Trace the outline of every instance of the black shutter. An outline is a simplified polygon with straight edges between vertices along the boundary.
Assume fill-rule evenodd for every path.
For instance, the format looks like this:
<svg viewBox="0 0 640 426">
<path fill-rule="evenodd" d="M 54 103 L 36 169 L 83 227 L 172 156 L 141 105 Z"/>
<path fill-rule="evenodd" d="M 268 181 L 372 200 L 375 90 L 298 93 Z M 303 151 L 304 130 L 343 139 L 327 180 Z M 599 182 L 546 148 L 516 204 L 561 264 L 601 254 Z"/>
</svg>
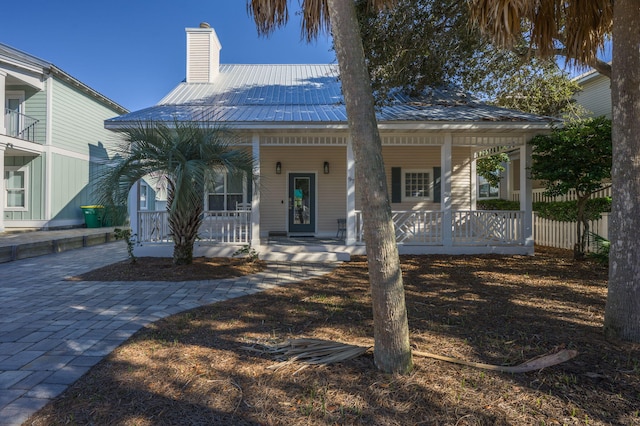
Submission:
<svg viewBox="0 0 640 426">
<path fill-rule="evenodd" d="M 433 168 L 434 178 L 433 197 L 433 201 L 436 203 L 441 203 L 441 167 L 435 167 Z"/>
<path fill-rule="evenodd" d="M 391 167 L 391 203 L 398 203 L 402 202 L 402 186 L 401 167 Z"/>
</svg>

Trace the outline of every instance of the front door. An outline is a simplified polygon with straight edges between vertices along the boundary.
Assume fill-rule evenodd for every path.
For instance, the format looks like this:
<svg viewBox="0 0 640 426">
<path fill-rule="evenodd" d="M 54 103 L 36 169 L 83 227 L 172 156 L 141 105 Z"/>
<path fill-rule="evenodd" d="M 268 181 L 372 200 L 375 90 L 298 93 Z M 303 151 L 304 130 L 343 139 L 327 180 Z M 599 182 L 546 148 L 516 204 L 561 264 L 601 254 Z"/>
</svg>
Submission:
<svg viewBox="0 0 640 426">
<path fill-rule="evenodd" d="M 311 173 L 291 173 L 289 176 L 289 207 L 288 220 L 290 233 L 314 233 L 316 224 L 315 221 L 316 199 L 315 188 L 315 174 Z"/>
</svg>

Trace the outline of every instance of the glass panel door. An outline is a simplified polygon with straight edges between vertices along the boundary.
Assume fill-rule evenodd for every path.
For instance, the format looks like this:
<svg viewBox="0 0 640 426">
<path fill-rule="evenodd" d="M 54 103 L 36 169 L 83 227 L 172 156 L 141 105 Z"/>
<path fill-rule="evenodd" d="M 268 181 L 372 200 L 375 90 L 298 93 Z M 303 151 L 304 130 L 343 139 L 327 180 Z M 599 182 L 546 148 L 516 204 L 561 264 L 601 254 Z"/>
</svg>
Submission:
<svg viewBox="0 0 640 426">
<path fill-rule="evenodd" d="M 303 174 L 293 173 L 289 175 L 289 233 L 315 233 L 315 206 L 316 202 L 315 195 L 315 174 Z"/>
<path fill-rule="evenodd" d="M 25 100 L 23 95 L 11 92 L 6 92 L 5 111 L 5 124 L 7 135 L 17 137 L 22 129 L 22 104 Z"/>
</svg>

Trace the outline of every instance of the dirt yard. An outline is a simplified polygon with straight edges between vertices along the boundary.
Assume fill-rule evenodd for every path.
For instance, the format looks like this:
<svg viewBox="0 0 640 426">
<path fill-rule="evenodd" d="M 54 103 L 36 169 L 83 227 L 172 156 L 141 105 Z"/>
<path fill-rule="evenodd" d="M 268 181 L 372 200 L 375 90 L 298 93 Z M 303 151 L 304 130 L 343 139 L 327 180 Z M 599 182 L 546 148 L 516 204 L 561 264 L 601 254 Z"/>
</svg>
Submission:
<svg viewBox="0 0 640 426">
<path fill-rule="evenodd" d="M 401 258 L 413 349 L 479 362 L 500 365 L 515 365 L 535 357 L 564 348 L 578 350 L 578 357 L 559 365 L 524 374 L 500 373 L 414 356 L 414 371 L 406 376 L 385 375 L 376 370 L 371 352 L 352 360 L 328 366 L 311 366 L 299 371 L 299 363 L 274 372 L 268 368 L 276 362 L 273 357 L 244 349 L 250 346 L 282 342 L 290 338 L 310 337 L 368 346 L 373 345 L 371 310 L 365 258 L 357 258 L 323 277 L 185 312 L 157 322 L 138 333 L 32 418 L 26 424 L 167 425 L 469 425 L 640 425 L 640 344 L 606 341 L 601 335 L 608 270 L 592 262 L 574 263 L 569 252 L 538 247 L 535 257 L 469 256 L 410 256 Z M 122 278 L 122 267 L 100 271 L 100 279 Z M 226 276 L 224 270 L 213 277 Z"/>
</svg>

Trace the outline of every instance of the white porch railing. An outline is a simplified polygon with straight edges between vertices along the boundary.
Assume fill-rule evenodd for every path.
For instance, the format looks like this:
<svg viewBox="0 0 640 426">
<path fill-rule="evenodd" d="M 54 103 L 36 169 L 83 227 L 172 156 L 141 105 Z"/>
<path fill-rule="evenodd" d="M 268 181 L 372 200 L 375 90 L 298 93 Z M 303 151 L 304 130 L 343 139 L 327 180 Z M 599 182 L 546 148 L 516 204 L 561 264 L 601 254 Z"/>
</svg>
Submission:
<svg viewBox="0 0 640 426">
<path fill-rule="evenodd" d="M 199 240 L 225 243 L 248 244 L 251 238 L 251 211 L 233 211 L 207 211 L 203 213 L 203 220 L 199 230 L 198 236 Z M 171 242 L 172 240 L 169 230 L 168 221 L 168 213 L 165 211 L 144 211 L 138 213 L 137 242 Z"/>
<path fill-rule="evenodd" d="M 451 227 L 453 239 L 452 245 L 516 245 L 523 244 L 523 224 L 524 212 L 518 211 L 453 211 Z M 444 215 L 442 211 L 392 211 L 396 234 L 396 241 L 400 244 L 433 245 L 443 245 Z M 360 243 L 364 242 L 362 211 L 356 211 L 356 241 Z"/>
<path fill-rule="evenodd" d="M 505 245 L 524 244 L 523 231 L 523 224 L 524 212 L 520 211 L 453 211 L 453 241 L 454 245 Z"/>
</svg>

